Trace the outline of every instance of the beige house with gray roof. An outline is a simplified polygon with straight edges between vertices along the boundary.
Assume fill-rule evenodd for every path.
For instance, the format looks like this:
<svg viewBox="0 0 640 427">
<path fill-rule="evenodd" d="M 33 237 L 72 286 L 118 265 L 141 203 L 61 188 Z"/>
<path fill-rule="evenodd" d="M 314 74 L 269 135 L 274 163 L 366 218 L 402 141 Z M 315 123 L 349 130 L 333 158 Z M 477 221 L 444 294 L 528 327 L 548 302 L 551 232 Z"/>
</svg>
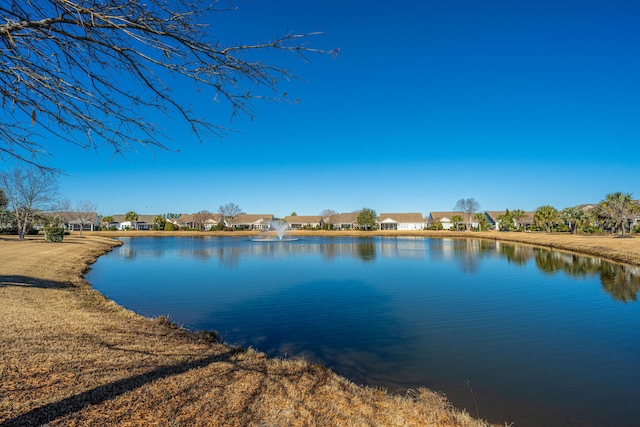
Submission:
<svg viewBox="0 0 640 427">
<path fill-rule="evenodd" d="M 330 216 L 327 223 L 333 226 L 334 229 L 344 230 L 345 229 L 353 229 L 357 228 L 357 218 L 359 214 L 357 211 L 353 213 L 346 213 L 334 214 Z"/>
<path fill-rule="evenodd" d="M 230 224 L 225 224 L 229 227 L 232 227 L 233 229 L 256 230 L 269 230 L 271 227 L 271 223 L 274 218 L 274 214 L 237 214 L 233 219 Z"/>
<path fill-rule="evenodd" d="M 534 216 L 535 212 L 525 212 L 525 214 L 522 218 L 514 219 L 513 220 L 515 226 L 527 229 L 527 228 L 531 229 L 534 223 Z M 486 211 L 485 216 L 490 224 L 494 227 L 495 230 L 500 230 L 500 217 L 506 213 L 506 211 Z"/>
<path fill-rule="evenodd" d="M 434 226 L 441 224 L 444 230 L 449 230 L 454 227 L 455 224 L 453 223 L 452 218 L 454 216 L 465 216 L 460 212 L 452 212 L 450 211 L 446 212 L 442 211 L 440 212 L 430 212 L 428 217 L 427 224 L 429 227 Z"/>
<path fill-rule="evenodd" d="M 222 221 L 222 215 L 218 213 L 210 213 L 206 214 L 181 214 L 179 218 L 166 219 L 174 224 L 174 226 L 181 228 L 194 229 L 199 229 L 200 222 L 204 219 L 203 228 L 208 231 L 217 228 L 219 223 Z"/>
<path fill-rule="evenodd" d="M 318 228 L 323 227 L 324 223 L 323 217 L 319 215 L 313 216 L 299 216 L 286 216 L 284 219 L 287 224 L 289 229 L 293 229 Z"/>
</svg>

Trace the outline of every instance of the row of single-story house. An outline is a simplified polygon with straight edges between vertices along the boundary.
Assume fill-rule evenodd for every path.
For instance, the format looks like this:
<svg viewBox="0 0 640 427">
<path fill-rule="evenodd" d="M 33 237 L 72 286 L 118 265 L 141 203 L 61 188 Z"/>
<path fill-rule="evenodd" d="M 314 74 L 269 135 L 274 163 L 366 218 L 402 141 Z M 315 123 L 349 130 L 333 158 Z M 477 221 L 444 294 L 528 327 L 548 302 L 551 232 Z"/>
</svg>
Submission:
<svg viewBox="0 0 640 427">
<path fill-rule="evenodd" d="M 219 213 L 181 214 L 178 218 L 164 218 L 165 222 L 170 222 L 177 228 L 198 229 L 211 230 L 221 228 L 239 230 L 270 230 L 275 219 L 274 214 L 239 214 L 231 218 L 225 218 Z M 381 213 L 377 218 L 377 227 L 382 230 L 396 230 L 409 231 L 437 227 L 448 231 L 456 227 L 456 217 L 465 218 L 463 212 L 449 211 L 432 211 L 426 218 L 420 213 Z M 106 227 L 118 229 L 147 230 L 153 229 L 157 215 L 139 215 L 135 221 L 125 220 L 125 215 L 112 215 L 112 221 L 107 224 L 102 222 L 102 218 L 95 212 L 84 213 L 70 212 L 59 212 L 55 214 L 64 222 L 66 229 L 77 231 L 81 229 L 91 231 Z M 337 213 L 328 216 L 316 215 L 293 215 L 284 217 L 281 221 L 285 222 L 289 230 L 316 228 L 331 228 L 341 230 L 359 228 L 358 219 L 359 212 Z M 507 211 L 484 211 L 483 214 L 491 228 L 499 229 L 501 218 Z M 525 212 L 522 217 L 514 220 L 514 226 L 525 228 L 532 227 L 534 223 L 534 212 Z M 577 207 L 586 211 L 593 209 L 598 204 L 584 204 Z M 473 229 L 479 227 L 478 219 L 473 219 L 470 225 Z M 632 222 L 640 225 L 640 214 Z M 458 224 L 463 225 L 465 220 L 457 220 Z"/>
<path fill-rule="evenodd" d="M 272 228 L 272 223 L 275 219 L 274 214 L 241 214 L 223 220 L 222 215 L 218 213 L 211 213 L 207 214 L 183 214 L 176 218 L 166 218 L 166 222 L 170 222 L 177 228 L 184 228 L 193 229 L 200 228 L 201 223 L 204 230 L 218 229 L 220 222 L 224 228 L 251 230 L 268 230 Z M 288 229 L 322 228 L 329 225 L 336 229 L 354 229 L 359 228 L 357 211 L 352 213 L 338 213 L 325 217 L 320 215 L 310 216 L 287 216 L 281 220 L 287 224 Z M 419 213 L 384 213 L 379 215 L 379 225 L 382 230 L 420 230 L 426 227 L 425 218 Z M 138 221 L 126 221 L 123 215 L 113 215 L 113 222 L 104 225 L 121 230 L 127 229 L 138 230 L 147 230 L 153 228 L 155 215 L 138 215 Z"/>
<path fill-rule="evenodd" d="M 302 216 L 294 215 L 285 217 L 284 221 L 290 229 L 321 228 L 329 226 L 335 229 L 354 229 L 359 228 L 358 219 L 359 212 L 353 212 L 351 213 L 338 213 L 325 217 L 320 215 L 314 216 Z M 425 219 L 421 213 L 382 213 L 377 217 L 377 222 L 380 229 L 387 230 L 421 230 L 425 228 L 426 224 Z"/>
</svg>

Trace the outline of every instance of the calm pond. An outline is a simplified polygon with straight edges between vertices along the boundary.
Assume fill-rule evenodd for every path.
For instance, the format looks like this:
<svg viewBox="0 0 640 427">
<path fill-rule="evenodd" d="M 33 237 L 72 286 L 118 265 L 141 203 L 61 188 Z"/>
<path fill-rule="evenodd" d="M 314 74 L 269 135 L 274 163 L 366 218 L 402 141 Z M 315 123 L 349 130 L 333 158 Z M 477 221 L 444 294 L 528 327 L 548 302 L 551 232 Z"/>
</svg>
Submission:
<svg viewBox="0 0 640 427">
<path fill-rule="evenodd" d="M 209 237 L 124 238 L 124 245 L 98 260 L 87 275 L 87 281 L 112 300 L 145 316 L 164 315 L 189 329 L 216 329 L 227 343 L 252 347 L 275 357 L 301 357 L 324 365 L 355 382 L 403 393 L 409 388 L 425 387 L 444 392 L 454 405 L 494 423 L 514 422 L 516 426 L 561 426 L 566 425 L 621 426 L 638 425 L 640 418 L 640 304 L 636 300 L 640 287 L 640 269 L 561 252 L 527 246 L 471 239 L 305 237 L 291 242 L 256 242 L 243 238 Z"/>
</svg>

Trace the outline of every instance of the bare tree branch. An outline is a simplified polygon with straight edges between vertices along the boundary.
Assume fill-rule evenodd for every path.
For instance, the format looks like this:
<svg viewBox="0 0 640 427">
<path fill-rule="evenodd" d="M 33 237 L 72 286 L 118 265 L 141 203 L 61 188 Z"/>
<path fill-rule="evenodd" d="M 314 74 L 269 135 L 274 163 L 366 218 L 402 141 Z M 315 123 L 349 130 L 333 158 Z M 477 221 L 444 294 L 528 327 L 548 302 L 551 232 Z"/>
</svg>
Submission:
<svg viewBox="0 0 640 427">
<path fill-rule="evenodd" d="M 57 193 L 57 182 L 53 173 L 33 167 L 23 167 L 17 166 L 10 170 L 0 172 L 0 184 L 5 190 L 9 208 L 13 213 L 17 223 L 18 233 L 20 240 L 24 239 L 36 216 L 42 211 L 48 210 L 54 201 Z"/>
<path fill-rule="evenodd" d="M 198 90 L 205 89 L 229 108 L 231 117 L 241 114 L 253 117 L 255 99 L 286 99 L 280 92 L 280 82 L 294 77 L 288 69 L 261 60 L 264 54 L 274 50 L 297 55 L 306 61 L 305 54 L 321 51 L 304 46 L 302 41 L 313 33 L 304 35 L 288 34 L 263 43 L 227 46 L 213 39 L 210 33 L 210 24 L 214 15 L 234 10 L 232 4 L 216 8 L 218 3 L 207 4 L 196 0 L 40 0 L 36 3 L 22 0 L 10 0 L 0 7 L 0 94 L 4 115 L 0 122 L 0 156 L 42 166 L 43 147 L 36 142 L 38 134 L 51 135 L 84 148 L 93 149 L 104 142 L 116 153 L 123 154 L 138 146 L 165 149 L 164 136 L 147 118 L 148 110 L 157 110 L 169 116 L 180 116 L 200 141 L 211 135 L 226 136 L 228 129 L 198 116 L 176 97 L 166 79 L 170 76 L 192 82 Z"/>
</svg>

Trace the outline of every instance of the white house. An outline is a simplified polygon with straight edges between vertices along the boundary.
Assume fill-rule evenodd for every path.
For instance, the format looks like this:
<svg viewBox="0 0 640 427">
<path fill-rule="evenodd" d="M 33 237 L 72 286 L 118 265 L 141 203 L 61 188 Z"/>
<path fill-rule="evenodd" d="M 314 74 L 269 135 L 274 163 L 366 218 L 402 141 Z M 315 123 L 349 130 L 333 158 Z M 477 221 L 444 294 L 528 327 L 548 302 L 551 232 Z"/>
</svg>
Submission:
<svg viewBox="0 0 640 427">
<path fill-rule="evenodd" d="M 149 230 L 153 228 L 154 222 L 156 215 L 138 215 L 138 219 L 135 221 L 129 221 L 125 220 L 125 215 L 119 215 L 113 215 L 113 222 L 109 223 L 109 227 L 115 226 L 117 230 L 124 230 L 128 229 L 133 230 Z"/>
<path fill-rule="evenodd" d="M 464 218 L 458 222 L 460 230 L 466 229 L 466 215 L 462 212 L 431 212 L 428 218 L 428 226 L 432 226 L 434 225 L 441 224 L 443 229 L 446 230 L 455 229 L 455 224 L 452 220 L 453 216 L 458 216 Z M 469 225 L 471 229 L 479 227 L 479 223 L 477 219 L 473 218 Z"/>
<path fill-rule="evenodd" d="M 405 231 L 410 230 L 423 230 L 427 224 L 421 213 L 381 213 L 378 220 L 381 230 L 401 230 Z"/>
</svg>

